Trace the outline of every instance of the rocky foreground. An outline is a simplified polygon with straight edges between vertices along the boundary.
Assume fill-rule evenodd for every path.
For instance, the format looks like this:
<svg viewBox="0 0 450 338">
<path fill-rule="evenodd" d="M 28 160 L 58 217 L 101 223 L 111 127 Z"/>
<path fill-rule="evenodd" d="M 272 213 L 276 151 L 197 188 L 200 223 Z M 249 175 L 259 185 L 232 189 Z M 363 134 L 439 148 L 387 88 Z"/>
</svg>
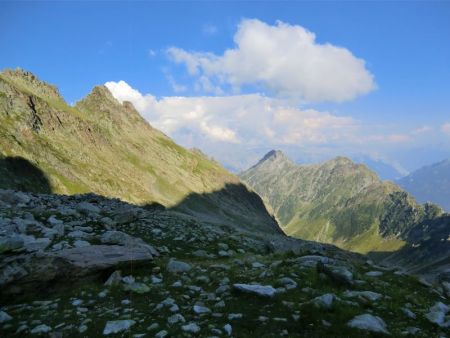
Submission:
<svg viewBox="0 0 450 338">
<path fill-rule="evenodd" d="M 381 335 L 427 337 L 447 337 L 450 324 L 448 301 L 450 294 L 450 276 L 443 275 L 434 285 L 428 285 L 399 271 L 376 266 L 362 256 L 340 250 L 332 246 L 291 239 L 284 236 L 253 233 L 231 227 L 208 224 L 176 211 L 152 207 L 141 207 L 91 194 L 70 196 L 30 194 L 0 189 L 0 336 L 98 337 L 103 336 L 150 337 L 282 337 L 365 337 Z"/>
</svg>

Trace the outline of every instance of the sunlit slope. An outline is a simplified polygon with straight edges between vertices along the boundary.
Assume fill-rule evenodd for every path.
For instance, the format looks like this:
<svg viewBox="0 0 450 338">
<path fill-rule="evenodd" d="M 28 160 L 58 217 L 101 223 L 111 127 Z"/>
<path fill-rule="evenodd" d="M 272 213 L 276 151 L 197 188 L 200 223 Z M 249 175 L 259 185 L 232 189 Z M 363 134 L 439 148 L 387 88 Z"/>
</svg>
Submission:
<svg viewBox="0 0 450 338">
<path fill-rule="evenodd" d="M 67 194 L 91 192 L 140 204 L 156 202 L 171 207 L 180 204 L 189 196 L 202 196 L 201 200 L 193 207 L 200 208 L 204 202 L 221 211 L 222 205 L 235 207 L 240 221 L 272 230 L 278 228 L 256 195 L 243 187 L 237 177 L 228 172 L 218 164 L 197 151 L 190 151 L 178 145 L 161 132 L 148 124 L 129 102 L 119 103 L 104 86 L 96 86 L 90 94 L 72 107 L 65 102 L 55 87 L 39 80 L 31 73 L 19 69 L 3 71 L 0 76 L 0 155 L 4 158 L 23 157 L 41 169 L 48 179 L 53 192 Z M 230 187 L 239 191 L 239 195 L 230 194 Z M 4 188 L 8 183 L 0 180 Z M 222 210 L 229 216 L 229 210 Z M 33 191 L 33 185 L 28 190 Z"/>
<path fill-rule="evenodd" d="M 382 181 L 364 165 L 356 164 L 347 158 L 339 157 L 320 164 L 297 165 L 291 161 L 280 151 L 272 151 L 256 165 L 241 174 L 241 178 L 263 197 L 273 209 L 285 232 L 295 237 L 336 244 L 341 247 L 361 252 L 378 251 L 391 251 L 400 248 L 404 243 L 405 235 L 410 228 L 424 219 L 436 217 L 442 212 L 437 207 L 429 205 L 421 206 L 398 186 L 388 181 Z"/>
</svg>

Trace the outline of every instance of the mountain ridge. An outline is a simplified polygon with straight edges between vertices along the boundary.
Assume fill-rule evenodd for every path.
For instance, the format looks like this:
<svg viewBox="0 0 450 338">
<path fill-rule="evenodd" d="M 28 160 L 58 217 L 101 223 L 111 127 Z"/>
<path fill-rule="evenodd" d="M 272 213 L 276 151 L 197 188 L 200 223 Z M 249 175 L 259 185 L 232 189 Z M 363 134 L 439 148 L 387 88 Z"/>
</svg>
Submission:
<svg viewBox="0 0 450 338">
<path fill-rule="evenodd" d="M 69 106 L 61 97 L 55 86 L 48 85 L 29 72 L 20 70 L 6 70 L 0 74 L 0 156 L 4 158 L 19 157 L 26 159 L 41 169 L 47 176 L 53 192 L 67 194 L 94 192 L 109 197 L 114 197 L 134 203 L 158 203 L 171 208 L 192 193 L 203 197 L 198 203 L 204 203 L 221 210 L 221 205 L 236 206 L 235 210 L 240 210 L 239 199 L 244 199 L 246 211 L 243 215 L 233 212 L 234 207 L 217 214 L 218 221 L 230 223 L 235 219 L 248 225 L 260 224 L 262 231 L 279 231 L 277 226 L 262 204 L 254 203 L 258 198 L 254 192 L 244 189 L 238 177 L 228 172 L 216 162 L 211 161 L 199 152 L 187 150 L 173 142 L 169 137 L 151 126 L 144 120 L 131 103 L 117 101 L 105 86 L 97 86 L 74 106 Z M 0 187 L 16 188 L 4 178 L 0 178 Z M 208 200 L 208 193 L 224 191 L 216 195 L 215 200 Z M 237 186 L 231 190 L 226 187 Z M 210 211 L 208 218 L 213 217 Z"/>
<path fill-rule="evenodd" d="M 247 184 L 260 194 L 272 208 L 284 231 L 289 235 L 300 238 L 333 243 L 345 248 L 365 252 L 375 250 L 398 249 L 404 245 L 407 233 L 413 225 L 417 224 L 428 217 L 439 217 L 430 208 L 418 205 L 413 198 L 391 181 L 382 181 L 365 164 L 358 164 L 345 157 L 338 157 L 318 164 L 295 165 L 292 161 L 283 161 L 275 166 L 266 161 L 261 162 L 239 175 Z M 361 248 L 358 237 L 363 244 Z"/>
</svg>

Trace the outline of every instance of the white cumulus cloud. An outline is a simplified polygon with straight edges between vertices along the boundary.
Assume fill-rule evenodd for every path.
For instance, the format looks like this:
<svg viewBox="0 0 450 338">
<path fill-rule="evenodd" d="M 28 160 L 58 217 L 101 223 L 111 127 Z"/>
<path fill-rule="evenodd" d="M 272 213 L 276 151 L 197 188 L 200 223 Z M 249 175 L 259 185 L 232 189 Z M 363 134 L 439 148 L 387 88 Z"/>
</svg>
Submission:
<svg viewBox="0 0 450 338">
<path fill-rule="evenodd" d="M 169 48 L 167 52 L 173 61 L 185 65 L 189 73 L 203 83 L 200 87 L 206 83 L 217 92 L 217 86 L 228 86 L 237 91 L 243 86 L 252 85 L 262 88 L 281 97 L 291 97 L 311 102 L 330 101 L 346 101 L 369 92 L 376 87 L 373 76 L 366 68 L 365 60 L 355 57 L 348 49 L 327 43 L 322 44 L 317 42 L 315 34 L 298 25 L 292 25 L 278 21 L 274 26 L 255 19 L 242 20 L 234 37 L 235 47 L 228 49 L 221 55 L 205 52 L 193 52 L 174 47 Z"/>
<path fill-rule="evenodd" d="M 268 148 L 301 144 L 303 146 L 320 145 L 331 143 L 354 142 L 354 134 L 359 128 L 359 123 L 350 117 L 340 117 L 327 112 L 322 112 L 312 109 L 303 110 L 291 106 L 281 99 L 270 98 L 257 94 L 226 96 L 180 97 L 182 96 L 166 97 L 158 99 L 149 94 L 143 95 L 123 81 L 105 83 L 115 97 L 120 101 L 131 101 L 142 115 L 154 126 L 172 137 L 179 143 L 187 147 L 198 147 L 212 154 L 218 154 L 218 159 L 224 163 L 228 161 L 233 153 L 257 147 Z M 241 166 L 250 164 L 246 163 Z"/>
</svg>

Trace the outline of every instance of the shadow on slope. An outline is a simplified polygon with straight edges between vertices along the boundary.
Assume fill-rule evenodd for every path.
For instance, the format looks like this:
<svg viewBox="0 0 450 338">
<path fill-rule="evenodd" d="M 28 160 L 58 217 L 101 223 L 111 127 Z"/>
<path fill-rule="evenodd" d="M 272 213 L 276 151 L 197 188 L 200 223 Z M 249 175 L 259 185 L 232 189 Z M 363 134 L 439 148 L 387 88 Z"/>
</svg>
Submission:
<svg viewBox="0 0 450 338">
<path fill-rule="evenodd" d="M 284 234 L 273 216 L 269 214 L 260 196 L 254 192 L 249 190 L 243 183 L 233 184 L 228 183 L 222 189 L 207 193 L 192 193 L 187 196 L 179 203 L 170 209 L 187 213 L 203 221 L 211 223 L 223 223 L 238 227 L 243 227 L 251 231 L 259 231 L 267 233 L 271 233 Z"/>
<path fill-rule="evenodd" d="M 167 209 L 175 211 L 186 213 L 199 220 L 215 224 L 224 224 L 239 227 L 243 227 L 251 231 L 258 231 L 283 234 L 273 216 L 269 215 L 261 198 L 254 192 L 241 183 L 228 183 L 218 190 L 205 193 L 191 193 L 178 203 Z M 53 193 L 49 180 L 43 170 L 25 158 L 19 157 L 4 157 L 0 157 L 0 189 L 10 189 L 25 192 L 48 194 Z M 155 202 L 140 206 L 148 210 L 159 210 L 166 208 L 162 205 Z M 95 194 L 91 196 L 100 196 Z"/>
<path fill-rule="evenodd" d="M 48 194 L 52 193 L 51 185 L 45 173 L 37 166 L 28 160 L 22 157 L 4 157 L 0 155 L 0 188 L 5 189 L 9 189 L 28 192 Z"/>
<path fill-rule="evenodd" d="M 423 274 L 438 275 L 441 271 L 450 270 L 450 214 L 446 214 L 435 219 L 424 221 L 410 229 L 405 237 L 406 244 L 400 249 L 394 252 L 371 252 L 367 255 L 385 265 L 393 266 L 397 266 L 408 272 L 416 274 Z"/>
</svg>

